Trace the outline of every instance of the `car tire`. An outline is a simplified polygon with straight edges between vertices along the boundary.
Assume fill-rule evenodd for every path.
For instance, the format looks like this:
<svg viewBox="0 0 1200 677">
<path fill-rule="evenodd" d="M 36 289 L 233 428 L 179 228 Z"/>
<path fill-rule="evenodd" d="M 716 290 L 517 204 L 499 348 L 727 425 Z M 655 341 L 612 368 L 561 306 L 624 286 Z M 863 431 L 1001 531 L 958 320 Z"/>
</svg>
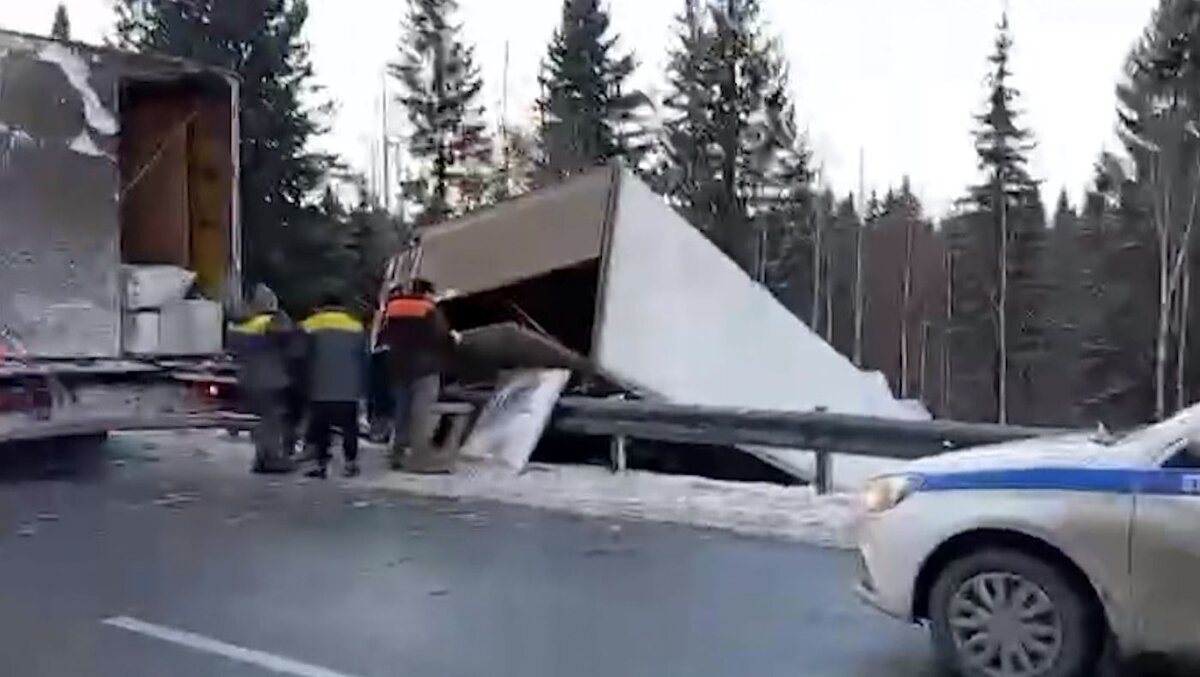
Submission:
<svg viewBox="0 0 1200 677">
<path fill-rule="evenodd" d="M 939 663 L 953 674 L 963 677 L 1091 677 L 1104 645 L 1100 619 L 1088 592 L 1067 577 L 1059 567 L 1035 556 L 1013 549 L 987 549 L 968 554 L 947 564 L 935 581 L 929 596 L 932 643 Z M 1009 598 L 1021 598 L 1018 604 L 1009 603 Z"/>
</svg>

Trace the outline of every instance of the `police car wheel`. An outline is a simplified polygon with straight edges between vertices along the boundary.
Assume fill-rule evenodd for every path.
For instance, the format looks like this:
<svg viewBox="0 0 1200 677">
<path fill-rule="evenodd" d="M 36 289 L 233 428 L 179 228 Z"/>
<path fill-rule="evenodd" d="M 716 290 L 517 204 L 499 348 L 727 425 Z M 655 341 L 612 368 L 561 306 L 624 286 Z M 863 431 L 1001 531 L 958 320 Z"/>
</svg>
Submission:
<svg viewBox="0 0 1200 677">
<path fill-rule="evenodd" d="M 1054 565 L 1020 551 L 1009 549 L 990 549 L 973 552 L 947 565 L 932 587 L 929 606 L 933 644 L 940 663 L 962 677 L 1083 677 L 1091 675 L 1102 646 L 1102 633 L 1089 597 Z"/>
</svg>

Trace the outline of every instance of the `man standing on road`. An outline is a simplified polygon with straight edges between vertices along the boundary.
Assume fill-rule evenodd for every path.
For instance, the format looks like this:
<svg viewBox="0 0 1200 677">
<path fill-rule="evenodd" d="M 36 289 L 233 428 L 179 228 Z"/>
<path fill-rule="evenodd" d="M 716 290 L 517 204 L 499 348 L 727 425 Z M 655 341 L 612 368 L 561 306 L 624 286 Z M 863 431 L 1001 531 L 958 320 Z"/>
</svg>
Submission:
<svg viewBox="0 0 1200 677">
<path fill-rule="evenodd" d="M 229 345 L 238 365 L 238 383 L 246 408 L 259 418 L 252 432 L 255 454 L 253 473 L 284 473 L 292 470 L 291 451 L 286 442 L 294 437 L 286 431 L 287 412 L 286 391 L 291 384 L 287 367 L 287 358 L 296 343 L 296 327 L 290 318 L 279 307 L 277 297 L 265 285 L 258 285 L 248 305 L 248 315 L 232 327 L 229 334 Z"/>
<path fill-rule="evenodd" d="M 365 389 L 367 348 L 366 333 L 363 324 L 341 305 L 337 297 L 327 297 L 321 306 L 301 323 L 309 339 L 307 380 L 309 400 L 309 430 L 307 436 L 315 454 L 314 466 L 306 474 L 311 477 L 326 478 L 333 429 L 337 429 L 341 438 L 344 460 L 343 473 L 347 478 L 359 475 L 358 454 L 358 406 Z"/>
<path fill-rule="evenodd" d="M 379 341 L 388 349 L 388 364 L 394 391 L 394 433 L 390 462 L 393 469 L 405 468 L 412 471 L 438 472 L 445 470 L 430 466 L 431 447 L 436 419 L 433 411 L 440 394 L 442 376 L 452 355 L 459 336 L 451 328 L 443 311 L 437 306 L 432 283 L 422 279 L 415 279 L 407 291 L 399 290 L 390 297 L 385 306 Z"/>
</svg>

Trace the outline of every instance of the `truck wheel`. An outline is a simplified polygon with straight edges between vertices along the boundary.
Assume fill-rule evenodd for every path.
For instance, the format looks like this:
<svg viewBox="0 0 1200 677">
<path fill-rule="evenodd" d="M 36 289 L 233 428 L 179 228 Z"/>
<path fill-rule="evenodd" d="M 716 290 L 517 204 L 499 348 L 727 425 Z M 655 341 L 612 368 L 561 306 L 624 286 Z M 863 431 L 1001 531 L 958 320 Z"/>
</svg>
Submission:
<svg viewBox="0 0 1200 677">
<path fill-rule="evenodd" d="M 1089 595 L 1065 576 L 1057 567 L 1041 559 L 1013 549 L 991 549 L 974 552 L 946 565 L 931 589 L 929 605 L 933 645 L 940 663 L 962 677 L 1082 677 L 1091 676 L 1103 644 L 1099 620 Z"/>
</svg>

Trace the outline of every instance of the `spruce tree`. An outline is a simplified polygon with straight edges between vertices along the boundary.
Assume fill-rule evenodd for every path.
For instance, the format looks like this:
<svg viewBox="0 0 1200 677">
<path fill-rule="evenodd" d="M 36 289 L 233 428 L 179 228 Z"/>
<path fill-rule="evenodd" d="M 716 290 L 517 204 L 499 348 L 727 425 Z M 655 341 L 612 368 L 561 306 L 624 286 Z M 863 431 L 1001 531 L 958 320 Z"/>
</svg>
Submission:
<svg viewBox="0 0 1200 677">
<path fill-rule="evenodd" d="M 326 222 L 313 212 L 314 194 L 332 162 L 328 157 L 311 151 L 310 141 L 324 130 L 318 120 L 322 110 L 306 105 L 305 99 L 316 93 L 308 45 L 301 34 L 309 14 L 306 0 L 196 0 L 188 3 L 171 0 L 120 0 L 117 8 L 119 45 L 128 48 L 169 54 L 232 70 L 240 74 L 240 176 L 246 283 L 265 282 L 273 286 L 287 304 L 300 307 L 319 294 L 307 273 L 326 267 L 325 254 L 335 249 L 336 234 L 328 233 Z"/>
<path fill-rule="evenodd" d="M 71 40 L 71 30 L 70 21 L 67 10 L 64 4 L 59 3 L 56 8 L 51 33 L 51 37 L 58 40 Z"/>
<path fill-rule="evenodd" d="M 403 88 L 399 100 L 406 110 L 413 129 L 409 141 L 409 151 L 420 165 L 417 175 L 405 186 L 406 198 L 416 206 L 418 224 L 427 225 L 470 210 L 484 201 L 491 171 L 493 151 L 484 119 L 484 109 L 479 100 L 483 85 L 472 48 L 461 41 L 461 25 L 456 23 L 457 0 L 410 0 L 398 59 L 390 66 L 390 72 Z"/>
<path fill-rule="evenodd" d="M 539 136 L 543 172 L 547 178 L 561 178 L 616 158 L 623 158 L 631 167 L 637 167 L 646 149 L 645 133 L 638 118 L 649 102 L 644 94 L 629 85 L 628 80 L 635 70 L 636 62 L 632 54 L 617 52 L 617 35 L 610 35 L 610 15 L 600 0 L 563 0 L 561 22 L 550 44 L 540 78 L 543 93 L 537 104 L 542 117 Z"/>
<path fill-rule="evenodd" d="M 963 245 L 971 267 L 956 266 L 970 281 L 958 288 L 975 296 L 961 301 L 963 306 L 954 313 L 959 322 L 972 325 L 978 339 L 970 353 L 956 360 L 961 369 L 976 371 L 972 378 L 992 381 L 993 418 L 998 421 L 1027 420 L 1034 415 L 1034 375 L 1046 356 L 1043 308 L 1045 290 L 1040 268 L 1045 232 L 1045 218 L 1037 184 L 1027 170 L 1028 154 L 1033 148 L 1031 131 L 1021 126 L 1015 104 L 1019 94 L 1011 84 L 1010 56 L 1013 43 L 1006 14 L 997 28 L 984 112 L 976 118 L 980 126 L 975 133 L 975 147 L 983 181 L 972 187 L 963 203 L 972 222 Z"/>
<path fill-rule="evenodd" d="M 794 112 L 788 93 L 787 71 L 778 44 L 764 36 L 760 0 L 685 0 L 685 9 L 678 22 L 678 44 L 672 49 L 669 71 L 669 93 L 664 103 L 668 113 L 664 131 L 665 185 L 674 203 L 739 265 L 754 274 L 762 271 L 765 242 L 772 228 L 803 229 L 801 214 L 810 196 L 809 155 L 802 136 L 796 130 Z"/>
</svg>

